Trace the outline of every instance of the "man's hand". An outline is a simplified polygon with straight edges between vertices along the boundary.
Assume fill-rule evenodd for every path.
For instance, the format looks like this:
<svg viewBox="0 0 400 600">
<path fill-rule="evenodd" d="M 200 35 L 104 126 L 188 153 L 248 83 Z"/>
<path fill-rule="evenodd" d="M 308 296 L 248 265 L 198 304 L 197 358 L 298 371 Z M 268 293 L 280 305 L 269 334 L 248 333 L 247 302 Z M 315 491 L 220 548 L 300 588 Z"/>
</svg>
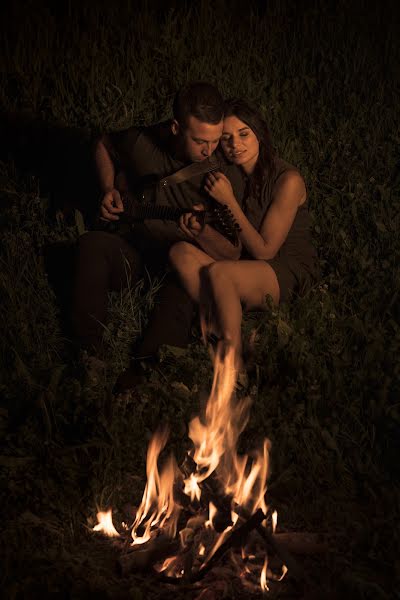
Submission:
<svg viewBox="0 0 400 600">
<path fill-rule="evenodd" d="M 196 215 L 196 211 L 201 211 L 205 210 L 204 204 L 198 204 L 192 206 L 193 212 L 184 213 L 179 219 L 179 225 L 182 231 L 190 238 L 195 239 L 199 234 L 203 228 Z"/>
<path fill-rule="evenodd" d="M 225 204 L 229 206 L 233 202 L 235 202 L 235 199 L 233 191 L 232 186 L 228 178 L 221 172 L 217 171 L 218 172 L 212 172 L 207 175 L 205 182 L 205 189 L 209 195 L 221 204 Z"/>
<path fill-rule="evenodd" d="M 114 221 L 119 220 L 118 213 L 122 213 L 124 209 L 122 200 L 120 194 L 118 190 L 114 188 L 114 189 L 107 191 L 104 196 L 101 205 L 100 212 L 102 218 L 108 221 Z"/>
</svg>

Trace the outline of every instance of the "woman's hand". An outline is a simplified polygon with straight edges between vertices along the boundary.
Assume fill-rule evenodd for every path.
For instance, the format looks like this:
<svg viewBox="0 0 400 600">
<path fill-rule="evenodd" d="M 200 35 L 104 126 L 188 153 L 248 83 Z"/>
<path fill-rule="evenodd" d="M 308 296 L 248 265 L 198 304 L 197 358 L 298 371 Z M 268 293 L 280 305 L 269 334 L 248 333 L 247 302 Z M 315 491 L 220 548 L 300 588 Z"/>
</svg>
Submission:
<svg viewBox="0 0 400 600">
<path fill-rule="evenodd" d="M 114 189 L 105 192 L 101 205 L 100 211 L 102 220 L 112 221 L 119 220 L 118 214 L 124 211 L 123 203 L 120 194 L 118 190 L 114 188 Z"/>
<path fill-rule="evenodd" d="M 209 195 L 221 204 L 225 204 L 229 206 L 234 202 L 236 202 L 231 183 L 227 177 L 223 173 L 216 171 L 207 175 L 205 185 L 205 189 Z"/>
</svg>

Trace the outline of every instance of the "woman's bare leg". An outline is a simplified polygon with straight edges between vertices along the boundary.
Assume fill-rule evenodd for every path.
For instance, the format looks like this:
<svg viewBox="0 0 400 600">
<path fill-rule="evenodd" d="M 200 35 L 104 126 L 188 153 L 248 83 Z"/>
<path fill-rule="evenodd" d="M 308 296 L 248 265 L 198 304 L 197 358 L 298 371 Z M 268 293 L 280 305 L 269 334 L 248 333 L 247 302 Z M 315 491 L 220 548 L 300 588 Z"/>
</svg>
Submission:
<svg viewBox="0 0 400 600">
<path fill-rule="evenodd" d="M 215 320 L 215 310 L 212 293 L 204 283 L 202 275 L 204 270 L 211 264 L 216 261 L 192 243 L 182 241 L 175 244 L 170 248 L 169 259 L 172 266 L 177 272 L 183 286 L 194 302 L 199 305 L 202 335 L 205 342 L 208 335 L 212 333 L 219 336 L 219 329 Z"/>
<path fill-rule="evenodd" d="M 206 322 L 207 326 L 223 338 L 225 343 L 234 347 L 236 358 L 237 368 L 241 369 L 242 363 L 241 325 L 243 308 L 247 310 L 263 310 L 266 306 L 266 296 L 270 295 L 275 303 L 279 303 L 280 294 L 279 285 L 274 270 L 264 261 L 259 260 L 241 261 L 216 261 L 197 247 L 187 242 L 179 242 L 170 249 L 170 260 L 172 265 L 177 271 L 186 290 L 195 302 L 199 303 L 202 317 Z"/>
<path fill-rule="evenodd" d="M 220 261 L 210 264 L 205 270 L 209 286 L 211 290 L 216 311 L 216 316 L 223 338 L 227 344 L 231 344 L 234 348 L 236 359 L 236 365 L 238 369 L 242 369 L 242 351 L 241 332 L 242 310 L 262 310 L 266 308 L 266 296 L 270 295 L 275 303 L 279 303 L 280 294 L 279 285 L 274 270 L 264 261 L 250 260 L 252 261 Z"/>
<path fill-rule="evenodd" d="M 179 276 L 183 286 L 194 302 L 199 304 L 201 300 L 201 289 L 200 274 L 202 269 L 215 261 L 202 250 L 190 243 L 182 241 L 175 244 L 171 247 L 169 254 L 169 259 L 172 266 L 177 272 Z"/>
</svg>

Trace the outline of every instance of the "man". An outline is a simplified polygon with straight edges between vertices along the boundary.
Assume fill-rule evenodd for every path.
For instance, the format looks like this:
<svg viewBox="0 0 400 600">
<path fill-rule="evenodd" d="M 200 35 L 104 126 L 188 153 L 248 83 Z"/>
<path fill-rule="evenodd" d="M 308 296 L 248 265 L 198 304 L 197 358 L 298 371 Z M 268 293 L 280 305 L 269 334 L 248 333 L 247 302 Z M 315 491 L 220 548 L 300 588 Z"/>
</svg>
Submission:
<svg viewBox="0 0 400 600">
<path fill-rule="evenodd" d="M 96 144 L 95 159 L 102 196 L 100 214 L 104 221 L 116 224 L 126 213 L 133 199 L 188 210 L 178 223 L 159 220 L 146 221 L 122 235 L 103 231 L 90 231 L 80 238 L 74 314 L 75 332 L 82 345 L 98 355 L 102 353 L 102 325 L 106 320 L 108 290 L 122 288 L 127 282 L 127 266 L 133 284 L 140 277 L 144 264 L 154 272 L 166 263 L 169 246 L 179 240 L 187 240 L 197 244 L 215 258 L 238 258 L 238 249 L 211 225 L 200 227 L 193 210 L 194 206 L 208 205 L 210 199 L 204 189 L 204 179 L 208 171 L 217 168 L 224 171 L 231 181 L 237 198 L 241 201 L 244 189 L 244 181 L 238 168 L 228 163 L 217 149 L 223 126 L 223 100 L 217 89 L 208 83 L 194 82 L 181 89 L 174 99 L 172 120 L 147 127 L 132 127 L 126 130 L 102 136 Z M 193 312 L 193 306 L 178 282 L 170 278 L 162 289 L 148 328 L 135 351 L 136 358 L 154 356 L 162 343 L 184 347 L 188 342 Z M 135 370 L 135 362 L 117 381 L 116 391 L 122 391 L 131 385 L 130 373 Z M 142 186 L 150 181 L 162 182 L 147 189 Z M 186 167 L 194 163 L 198 165 L 188 173 Z M 181 182 L 173 180 L 180 175 Z"/>
</svg>

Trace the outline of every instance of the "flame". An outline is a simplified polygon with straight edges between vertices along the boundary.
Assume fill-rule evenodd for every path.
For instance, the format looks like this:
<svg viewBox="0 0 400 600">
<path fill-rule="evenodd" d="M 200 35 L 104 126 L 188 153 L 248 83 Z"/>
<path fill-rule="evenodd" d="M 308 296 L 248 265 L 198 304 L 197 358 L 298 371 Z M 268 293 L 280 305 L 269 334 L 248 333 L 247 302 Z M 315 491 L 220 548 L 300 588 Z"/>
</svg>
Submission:
<svg viewBox="0 0 400 600">
<path fill-rule="evenodd" d="M 277 511 L 275 509 L 272 514 L 272 532 L 275 533 L 277 525 L 278 517 Z"/>
<path fill-rule="evenodd" d="M 196 474 L 192 473 L 189 478 L 185 479 L 184 481 L 185 485 L 184 489 L 184 493 L 190 496 L 192 503 L 195 499 L 200 500 L 201 496 L 201 490 L 197 482 Z"/>
<path fill-rule="evenodd" d="M 172 538 L 176 537 L 178 520 L 181 508 L 174 498 L 174 486 L 177 482 L 184 483 L 184 492 L 192 501 L 201 499 L 202 491 L 206 492 L 204 481 L 212 475 L 214 481 L 206 490 L 220 488 L 231 512 L 232 522 L 221 534 L 217 534 L 213 525 L 218 511 L 213 503 L 209 502 L 208 521 L 202 513 L 202 522 L 207 530 L 207 555 L 199 570 L 205 567 L 236 526 L 238 521 L 246 518 L 260 508 L 266 516 L 268 509 L 265 500 L 269 470 L 270 441 L 265 439 L 261 448 L 249 455 L 238 455 L 237 450 L 239 437 L 248 423 L 251 401 L 250 397 L 236 398 L 235 391 L 237 373 L 234 348 L 229 347 L 221 349 L 214 356 L 214 376 L 211 393 L 202 417 L 196 417 L 189 423 L 189 435 L 193 443 L 192 457 L 197 469 L 184 480 L 172 455 L 164 462 L 164 466 L 159 469 L 159 457 L 167 442 L 168 432 L 165 428 L 155 432 L 149 444 L 146 465 L 147 483 L 132 528 L 132 545 L 145 543 L 154 536 L 156 528 Z M 182 554 L 165 559 L 157 568 L 170 576 L 183 577 L 185 565 Z M 112 536 L 119 536 L 112 523 L 111 510 L 106 513 L 98 513 L 99 523 L 94 529 Z M 180 532 L 181 548 L 187 550 L 194 543 L 196 527 L 187 526 Z M 260 585 L 263 592 L 269 591 L 267 580 L 277 578 L 268 568 L 267 556 L 260 575 Z M 241 576 L 260 567 L 249 563 L 241 567 Z M 201 542 L 198 548 L 198 556 L 206 556 L 206 546 Z M 272 516 L 272 530 L 276 530 L 277 514 L 275 510 Z M 242 547 L 242 560 L 248 562 L 254 555 L 246 556 L 246 551 Z M 285 576 L 287 569 L 283 565 L 281 579 Z"/>
<path fill-rule="evenodd" d="M 192 440 L 195 448 L 193 456 L 198 468 L 196 475 L 197 482 L 203 481 L 215 471 L 225 454 L 229 454 L 236 448 L 237 440 L 247 423 L 249 415 L 249 400 L 245 399 L 235 403 L 231 401 L 236 379 L 236 371 L 234 367 L 234 355 L 233 351 L 228 351 L 224 361 L 220 360 L 217 354 L 216 358 L 212 390 L 206 407 L 204 423 L 201 422 L 199 417 L 195 417 L 189 424 L 189 436 Z"/>
<path fill-rule="evenodd" d="M 288 571 L 288 567 L 287 569 L 286 565 L 282 565 L 282 573 L 281 575 L 278 579 L 278 581 L 282 581 Z"/>
<path fill-rule="evenodd" d="M 236 450 L 239 436 L 247 425 L 251 400 L 247 397 L 237 400 L 233 394 L 237 376 L 234 349 L 228 348 L 223 359 L 218 352 L 215 357 L 214 378 L 211 392 L 206 408 L 204 418 L 195 417 L 189 424 L 189 435 L 194 445 L 193 458 L 198 468 L 188 481 L 185 491 L 192 489 L 214 473 L 223 486 L 226 494 L 232 497 L 233 503 L 253 513 L 260 507 L 266 514 L 267 508 L 265 501 L 266 485 L 269 469 L 269 458 L 270 442 L 266 439 L 261 450 L 254 453 L 252 457 L 238 455 Z"/>
<path fill-rule="evenodd" d="M 260 581 L 260 585 L 263 592 L 267 592 L 270 591 L 268 586 L 267 579 L 267 575 L 268 557 L 266 557 L 264 561 L 264 564 L 261 572 Z"/>
<path fill-rule="evenodd" d="M 155 567 L 158 572 L 165 572 L 166 575 L 173 577 L 182 577 L 184 573 L 179 556 L 174 556 L 168 558 L 164 560 L 161 566 Z"/>
<path fill-rule="evenodd" d="M 108 537 L 120 537 L 120 535 L 113 525 L 112 518 L 112 509 L 105 512 L 99 511 L 96 516 L 98 523 L 93 529 L 93 531 L 101 532 Z"/>
<path fill-rule="evenodd" d="M 173 493 L 174 481 L 181 476 L 173 456 L 169 457 L 161 471 L 158 470 L 158 458 L 168 439 L 168 429 L 162 429 L 154 434 L 149 444 L 146 466 L 147 481 L 142 500 L 137 512 L 135 521 L 132 528 L 133 545 L 145 543 L 149 540 L 152 527 L 164 528 L 164 532 L 171 537 L 175 536 L 180 507 L 174 500 Z M 138 535 L 139 525 L 144 529 L 143 535 Z"/>
<path fill-rule="evenodd" d="M 205 526 L 207 528 L 214 528 L 213 524 L 213 520 L 216 515 L 218 511 L 215 505 L 211 502 L 209 502 L 209 519 L 206 521 Z"/>
</svg>

